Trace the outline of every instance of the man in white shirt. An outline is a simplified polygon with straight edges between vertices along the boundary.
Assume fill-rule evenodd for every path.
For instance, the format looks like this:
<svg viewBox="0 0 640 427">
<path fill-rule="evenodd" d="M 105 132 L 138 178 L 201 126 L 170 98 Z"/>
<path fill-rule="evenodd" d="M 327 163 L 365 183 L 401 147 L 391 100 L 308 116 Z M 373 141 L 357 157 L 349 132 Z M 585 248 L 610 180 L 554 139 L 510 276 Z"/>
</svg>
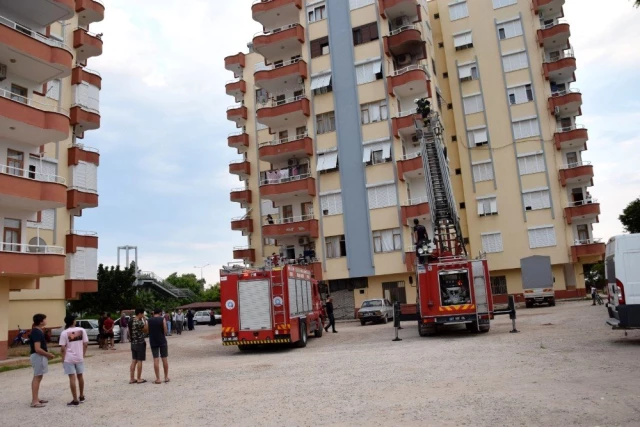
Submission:
<svg viewBox="0 0 640 427">
<path fill-rule="evenodd" d="M 75 316 L 70 315 L 65 318 L 65 329 L 61 334 L 59 342 L 62 352 L 64 373 L 69 376 L 70 387 L 73 399 L 67 406 L 77 406 L 85 401 L 84 390 L 84 359 L 88 346 L 88 336 L 85 329 L 76 326 L 76 320 Z M 79 396 L 76 387 L 76 378 L 79 386 Z"/>
</svg>

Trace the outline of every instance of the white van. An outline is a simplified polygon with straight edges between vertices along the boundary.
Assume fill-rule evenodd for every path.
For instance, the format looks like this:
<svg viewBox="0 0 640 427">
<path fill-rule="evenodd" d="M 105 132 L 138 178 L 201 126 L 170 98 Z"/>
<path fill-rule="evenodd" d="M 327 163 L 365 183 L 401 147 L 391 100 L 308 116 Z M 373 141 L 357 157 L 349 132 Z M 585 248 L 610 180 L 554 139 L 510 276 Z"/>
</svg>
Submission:
<svg viewBox="0 0 640 427">
<path fill-rule="evenodd" d="M 607 282 L 609 300 L 607 306 L 610 319 L 606 322 L 615 329 L 621 329 L 640 328 L 640 234 L 631 234 L 612 237 L 607 244 L 605 260 L 605 274 Z"/>
</svg>

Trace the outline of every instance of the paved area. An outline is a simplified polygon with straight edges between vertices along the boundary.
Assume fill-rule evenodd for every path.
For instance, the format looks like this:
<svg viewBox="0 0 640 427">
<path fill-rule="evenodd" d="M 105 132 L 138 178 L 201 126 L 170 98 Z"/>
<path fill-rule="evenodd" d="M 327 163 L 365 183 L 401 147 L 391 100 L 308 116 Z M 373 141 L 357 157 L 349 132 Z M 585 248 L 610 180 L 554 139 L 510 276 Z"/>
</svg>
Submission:
<svg viewBox="0 0 640 427">
<path fill-rule="evenodd" d="M 361 327 L 358 323 L 339 324 L 339 333 L 309 340 L 308 348 L 246 353 L 220 345 L 219 327 L 198 326 L 196 331 L 170 337 L 171 384 L 153 385 L 152 363 L 146 361 L 143 373 L 149 384 L 128 385 L 129 352 L 123 344 L 118 351 L 103 352 L 91 345 L 87 368 L 87 402 L 76 409 L 64 406 L 70 397 L 61 364 L 52 366 L 42 385 L 42 397 L 51 400 L 45 409 L 29 409 L 31 370 L 19 370 L 0 374 L 0 425 L 7 427 L 30 425 L 169 426 L 180 424 L 230 426 L 461 426 L 517 425 L 522 426 L 638 426 L 640 422 L 640 370 L 638 364 L 640 349 L 640 331 L 623 332 L 610 330 L 604 323 L 607 315 L 604 306 L 591 307 L 589 302 L 559 303 L 556 307 L 519 310 L 518 334 L 509 334 L 510 323 L 506 316 L 495 321 L 489 334 L 472 335 L 464 330 L 450 331 L 434 338 L 420 338 L 413 323 L 401 331 L 403 342 L 392 343 L 392 324 Z"/>
</svg>

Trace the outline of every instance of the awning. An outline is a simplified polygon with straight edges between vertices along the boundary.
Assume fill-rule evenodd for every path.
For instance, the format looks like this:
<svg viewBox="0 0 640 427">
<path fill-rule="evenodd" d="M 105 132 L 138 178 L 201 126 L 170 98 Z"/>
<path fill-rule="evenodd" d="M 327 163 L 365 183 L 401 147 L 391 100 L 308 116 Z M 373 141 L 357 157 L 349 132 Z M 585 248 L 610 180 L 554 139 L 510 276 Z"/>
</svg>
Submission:
<svg viewBox="0 0 640 427">
<path fill-rule="evenodd" d="M 337 168 L 338 152 L 331 152 L 323 154 L 318 156 L 318 161 L 316 171 L 324 171 L 333 169 Z"/>
<path fill-rule="evenodd" d="M 318 76 L 312 77 L 311 82 L 311 90 L 314 90 L 323 88 L 329 86 L 331 82 L 331 73 L 327 73 Z"/>
<path fill-rule="evenodd" d="M 377 151 L 383 151 L 383 158 L 388 160 L 391 156 L 391 141 L 381 142 L 369 144 L 364 145 L 363 154 L 363 162 L 370 162 L 371 158 L 372 152 Z"/>
</svg>

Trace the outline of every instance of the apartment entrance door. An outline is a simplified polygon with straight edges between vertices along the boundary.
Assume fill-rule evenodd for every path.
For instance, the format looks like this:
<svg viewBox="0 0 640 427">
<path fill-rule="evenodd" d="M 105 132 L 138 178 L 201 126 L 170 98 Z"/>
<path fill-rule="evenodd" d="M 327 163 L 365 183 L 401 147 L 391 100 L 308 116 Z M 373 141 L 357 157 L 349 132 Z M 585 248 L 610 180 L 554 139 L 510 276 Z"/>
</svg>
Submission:
<svg viewBox="0 0 640 427">
<path fill-rule="evenodd" d="M 406 304 L 406 294 L 405 283 L 403 280 L 398 282 L 390 282 L 382 283 L 383 293 L 383 297 L 388 300 L 393 304 L 396 302 L 400 302 L 402 304 Z"/>
</svg>

